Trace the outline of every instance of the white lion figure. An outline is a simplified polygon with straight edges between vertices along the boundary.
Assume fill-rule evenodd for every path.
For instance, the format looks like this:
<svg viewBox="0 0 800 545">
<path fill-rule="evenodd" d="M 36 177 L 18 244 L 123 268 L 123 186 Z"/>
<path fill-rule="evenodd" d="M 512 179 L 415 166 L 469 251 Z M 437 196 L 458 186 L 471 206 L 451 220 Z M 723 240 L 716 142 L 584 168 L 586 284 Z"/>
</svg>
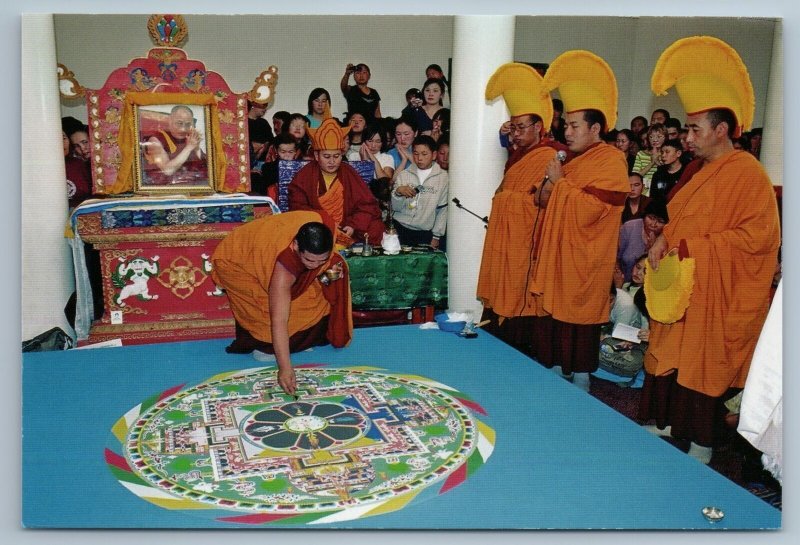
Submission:
<svg viewBox="0 0 800 545">
<path fill-rule="evenodd" d="M 123 286 L 119 294 L 116 299 L 116 303 L 120 306 L 125 306 L 124 300 L 132 296 L 138 296 L 144 300 L 158 299 L 158 295 L 150 295 L 148 289 L 148 281 L 150 277 L 156 275 L 159 269 L 157 262 L 160 256 L 154 256 L 150 261 L 140 257 L 137 257 L 126 263 L 124 258 L 119 258 L 120 263 L 117 269 L 118 276 L 122 279 L 126 279 L 129 283 Z"/>
</svg>

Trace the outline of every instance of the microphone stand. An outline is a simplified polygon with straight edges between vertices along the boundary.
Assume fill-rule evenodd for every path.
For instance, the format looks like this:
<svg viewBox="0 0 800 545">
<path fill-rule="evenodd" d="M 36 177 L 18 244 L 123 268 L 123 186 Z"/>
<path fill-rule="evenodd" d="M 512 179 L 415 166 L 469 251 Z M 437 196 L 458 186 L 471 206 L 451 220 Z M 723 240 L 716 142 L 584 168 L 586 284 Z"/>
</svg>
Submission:
<svg viewBox="0 0 800 545">
<path fill-rule="evenodd" d="M 458 208 L 463 210 L 467 212 L 477 218 L 481 220 L 484 224 L 484 228 L 488 230 L 488 224 L 489 220 L 487 216 L 481 217 L 472 211 L 465 207 L 460 203 L 459 199 L 453 197 L 452 201 Z"/>
</svg>

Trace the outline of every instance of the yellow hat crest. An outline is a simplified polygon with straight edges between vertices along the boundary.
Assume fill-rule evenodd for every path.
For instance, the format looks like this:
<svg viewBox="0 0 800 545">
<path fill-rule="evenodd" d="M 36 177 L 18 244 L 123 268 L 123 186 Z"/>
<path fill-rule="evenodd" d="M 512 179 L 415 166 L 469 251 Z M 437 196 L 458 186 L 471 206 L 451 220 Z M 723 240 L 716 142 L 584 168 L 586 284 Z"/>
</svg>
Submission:
<svg viewBox="0 0 800 545">
<path fill-rule="evenodd" d="M 349 133 L 351 127 L 341 127 L 335 118 L 326 118 L 316 130 L 309 127 L 306 129 L 312 142 L 314 150 L 318 151 L 325 150 L 343 150 L 345 145 L 344 137 Z"/>
<path fill-rule="evenodd" d="M 617 119 L 618 90 L 614 74 L 610 67 L 603 59 L 589 51 L 581 50 L 571 50 L 563 53 L 552 62 L 544 77 L 544 85 L 547 92 L 558 88 L 566 113 L 590 109 L 601 111 L 606 118 L 606 132 L 614 127 Z"/>
<path fill-rule="evenodd" d="M 542 76 L 530 66 L 520 63 L 507 63 L 500 66 L 494 73 L 488 81 L 485 92 L 485 100 L 493 100 L 501 94 L 512 117 L 529 114 L 535 114 L 541 118 L 545 127 L 549 127 L 553 114 L 552 100 L 548 91 L 544 89 Z"/>
<path fill-rule="evenodd" d="M 652 319 L 665 324 L 671 324 L 682 318 L 689 304 L 694 282 L 695 259 L 691 258 L 680 259 L 675 252 L 666 256 L 660 261 L 658 271 L 653 270 L 647 260 L 643 287 L 648 311 Z"/>
<path fill-rule="evenodd" d="M 711 36 L 696 36 L 677 40 L 662 53 L 657 62 L 651 78 L 651 89 L 658 96 L 666 95 L 668 89 L 674 85 L 685 110 L 688 115 L 712 109 L 725 108 L 733 112 L 739 124 L 737 134 L 752 127 L 755 104 L 755 98 L 750 78 L 747 69 L 736 50 L 723 41 Z"/>
</svg>

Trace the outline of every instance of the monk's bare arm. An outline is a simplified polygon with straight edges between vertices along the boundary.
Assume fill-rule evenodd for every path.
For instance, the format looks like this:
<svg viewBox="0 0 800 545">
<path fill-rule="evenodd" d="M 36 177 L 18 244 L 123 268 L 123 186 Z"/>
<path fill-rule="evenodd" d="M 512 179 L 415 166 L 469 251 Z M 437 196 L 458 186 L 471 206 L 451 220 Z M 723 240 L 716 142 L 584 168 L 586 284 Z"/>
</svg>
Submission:
<svg viewBox="0 0 800 545">
<path fill-rule="evenodd" d="M 278 262 L 275 265 L 269 286 L 269 310 L 271 325 L 272 342 L 277 362 L 279 385 L 289 394 L 294 394 L 296 387 L 296 380 L 291 361 L 290 352 L 288 322 L 291 303 L 291 288 L 296 279 L 285 267 Z"/>
</svg>

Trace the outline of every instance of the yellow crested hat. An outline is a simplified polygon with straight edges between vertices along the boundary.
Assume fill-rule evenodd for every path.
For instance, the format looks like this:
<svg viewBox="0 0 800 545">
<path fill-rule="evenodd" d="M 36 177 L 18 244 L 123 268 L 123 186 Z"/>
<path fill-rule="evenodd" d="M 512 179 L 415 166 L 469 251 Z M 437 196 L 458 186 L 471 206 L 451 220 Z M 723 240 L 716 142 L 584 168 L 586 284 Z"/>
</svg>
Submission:
<svg viewBox="0 0 800 545">
<path fill-rule="evenodd" d="M 733 111 L 738 123 L 737 134 L 750 129 L 753 121 L 755 101 L 752 85 L 747 69 L 736 50 L 723 41 L 711 36 L 695 36 L 677 40 L 662 53 L 657 62 L 651 78 L 651 89 L 658 96 L 666 95 L 668 89 L 674 85 L 685 110 L 689 115 L 717 108 L 725 108 Z"/>
<path fill-rule="evenodd" d="M 501 94 L 512 117 L 529 114 L 535 114 L 541 118 L 545 127 L 549 127 L 553 114 L 552 100 L 548 91 L 544 89 L 542 76 L 534 69 L 526 64 L 518 63 L 507 63 L 500 66 L 490 78 L 486 86 L 485 95 L 486 100 L 493 100 Z"/>
<path fill-rule="evenodd" d="M 661 323 L 668 324 L 674 323 L 682 318 L 689 304 L 694 282 L 695 259 L 691 258 L 680 260 L 677 253 L 666 255 L 660 262 L 658 270 L 653 270 L 647 259 L 643 287 L 646 300 L 646 306 L 651 318 Z"/>
<path fill-rule="evenodd" d="M 314 150 L 318 151 L 325 150 L 343 150 L 345 145 L 344 137 L 349 133 L 351 127 L 341 127 L 336 119 L 330 118 L 326 118 L 318 128 L 314 129 L 307 127 L 307 131 L 312 142 Z"/>
<path fill-rule="evenodd" d="M 558 88 L 565 112 L 571 112 L 592 109 L 602 112 L 606 120 L 606 132 L 614 127 L 617 120 L 618 90 L 614 74 L 610 67 L 603 59 L 589 51 L 581 50 L 571 50 L 563 53 L 552 62 L 544 77 L 544 85 L 547 92 Z"/>
</svg>

